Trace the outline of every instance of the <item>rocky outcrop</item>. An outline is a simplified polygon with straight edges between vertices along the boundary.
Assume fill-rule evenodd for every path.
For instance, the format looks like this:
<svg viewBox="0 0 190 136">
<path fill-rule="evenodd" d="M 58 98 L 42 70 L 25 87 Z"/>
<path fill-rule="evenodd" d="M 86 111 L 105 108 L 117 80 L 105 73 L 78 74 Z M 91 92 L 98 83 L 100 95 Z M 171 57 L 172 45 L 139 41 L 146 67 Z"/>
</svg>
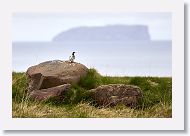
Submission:
<svg viewBox="0 0 190 136">
<path fill-rule="evenodd" d="M 108 85 L 104 85 L 100 86 L 95 89 L 89 90 L 92 92 L 93 96 L 94 99 L 97 104 L 101 106 L 114 106 L 118 104 L 123 104 L 127 106 L 134 107 L 138 104 L 138 99 L 142 97 L 142 92 L 140 88 L 136 86 L 131 85 L 119 84 L 110 84 Z"/>
<path fill-rule="evenodd" d="M 72 63 L 71 63 L 67 61 L 53 60 L 55 61 L 49 61 L 41 63 L 37 65 L 33 66 L 29 68 L 28 69 L 26 73 L 28 82 L 28 92 L 30 92 L 36 90 L 41 90 L 49 88 L 56 87 L 60 85 L 67 84 L 67 83 L 71 84 L 75 84 L 79 82 L 81 78 L 85 77 L 88 71 L 88 68 L 85 66 L 79 63 L 74 62 Z"/>
<path fill-rule="evenodd" d="M 46 89 L 36 90 L 35 90 L 31 92 L 30 91 L 29 97 L 36 100 L 43 101 L 48 100 L 50 98 L 54 98 L 62 100 L 64 100 L 65 96 L 65 95 L 69 90 L 71 86 L 70 84 L 66 84 L 62 85 Z"/>
</svg>

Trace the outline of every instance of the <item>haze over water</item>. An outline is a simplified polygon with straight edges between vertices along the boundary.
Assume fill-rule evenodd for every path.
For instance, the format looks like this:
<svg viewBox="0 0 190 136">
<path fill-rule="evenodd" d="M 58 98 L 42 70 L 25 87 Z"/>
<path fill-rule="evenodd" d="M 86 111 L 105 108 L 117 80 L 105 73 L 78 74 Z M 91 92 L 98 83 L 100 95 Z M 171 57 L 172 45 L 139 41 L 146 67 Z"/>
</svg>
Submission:
<svg viewBox="0 0 190 136">
<path fill-rule="evenodd" d="M 45 61 L 54 60 L 67 60 L 74 50 L 76 53 L 76 61 L 85 65 L 89 68 L 95 68 L 101 75 L 116 76 L 172 76 L 172 52 L 171 29 L 171 13 L 128 13 L 126 14 L 15 14 L 13 17 L 13 33 L 12 56 L 12 67 L 13 71 L 21 72 L 25 72 L 27 68 Z M 64 32 L 74 28 L 83 26 L 88 27 L 95 27 L 111 25 L 116 25 L 120 24 L 127 25 L 142 25 L 147 26 L 148 35 L 150 35 L 150 40 L 127 40 L 123 41 L 119 40 L 95 41 L 81 41 L 71 40 L 53 41 L 52 39 L 61 32 Z M 72 39 L 72 35 L 77 33 L 76 32 L 68 33 L 65 37 Z M 136 29 L 131 35 L 132 37 L 139 34 L 139 29 Z M 93 29 L 95 33 L 94 37 L 99 38 L 100 32 Z M 114 35 L 118 38 L 117 34 L 126 33 L 122 29 Z M 81 36 L 88 36 L 88 34 L 81 35 L 76 35 L 80 40 Z M 106 29 L 104 36 L 108 31 Z M 70 34 L 71 37 L 67 37 Z"/>
<path fill-rule="evenodd" d="M 19 42 L 13 43 L 13 71 L 26 71 L 28 67 L 40 63 L 44 61 L 57 59 L 62 60 L 68 60 L 69 56 L 73 52 L 71 51 L 76 51 L 76 61 L 85 65 L 90 68 L 96 68 L 101 75 L 119 76 L 171 76 L 172 63 L 171 61 L 172 57 L 171 50 L 172 50 L 171 46 L 171 42 L 167 41 L 154 41 L 141 43 L 135 42 L 117 42 L 112 41 L 108 42 L 49 42 Z"/>
</svg>

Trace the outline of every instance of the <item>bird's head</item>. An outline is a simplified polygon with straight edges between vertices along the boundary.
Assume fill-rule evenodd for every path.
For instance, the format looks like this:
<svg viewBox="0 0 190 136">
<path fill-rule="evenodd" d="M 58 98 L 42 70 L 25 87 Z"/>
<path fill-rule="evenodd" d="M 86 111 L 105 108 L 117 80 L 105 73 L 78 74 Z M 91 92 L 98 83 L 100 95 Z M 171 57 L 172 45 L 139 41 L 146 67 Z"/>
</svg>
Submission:
<svg viewBox="0 0 190 136">
<path fill-rule="evenodd" d="M 72 55 L 76 54 L 74 53 L 76 52 L 72 52 Z"/>
</svg>

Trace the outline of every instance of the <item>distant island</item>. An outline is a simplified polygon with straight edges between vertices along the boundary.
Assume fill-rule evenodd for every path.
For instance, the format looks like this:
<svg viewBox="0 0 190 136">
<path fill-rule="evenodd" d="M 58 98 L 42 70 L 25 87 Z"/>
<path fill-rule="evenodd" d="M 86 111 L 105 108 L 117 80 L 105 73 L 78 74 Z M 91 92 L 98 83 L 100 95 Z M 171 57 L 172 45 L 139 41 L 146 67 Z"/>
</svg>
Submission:
<svg viewBox="0 0 190 136">
<path fill-rule="evenodd" d="M 66 41 L 149 41 L 151 40 L 148 28 L 148 26 L 144 25 L 109 25 L 105 26 L 87 27 L 78 27 L 70 29 L 66 31 L 60 33 L 53 38 L 52 41 L 59 41 L 57 42 Z"/>
</svg>

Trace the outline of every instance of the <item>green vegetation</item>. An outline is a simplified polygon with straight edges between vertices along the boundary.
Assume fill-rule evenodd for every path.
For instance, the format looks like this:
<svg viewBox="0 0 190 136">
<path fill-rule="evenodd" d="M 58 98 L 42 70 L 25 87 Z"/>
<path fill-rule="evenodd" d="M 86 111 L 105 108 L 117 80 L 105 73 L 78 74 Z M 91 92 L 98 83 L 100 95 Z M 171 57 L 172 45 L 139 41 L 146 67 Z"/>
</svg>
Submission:
<svg viewBox="0 0 190 136">
<path fill-rule="evenodd" d="M 164 117 L 165 118 L 172 117 L 172 78 L 160 77 L 118 77 L 102 76 L 94 69 L 89 69 L 87 76 L 80 81 L 78 85 L 73 85 L 71 89 L 67 95 L 65 101 L 61 101 L 49 100 L 45 102 L 39 102 L 28 99 L 27 92 L 27 84 L 26 77 L 25 73 L 12 73 L 12 91 L 13 109 L 12 113 L 13 117 L 26 118 L 45 118 L 43 117 L 52 118 L 86 118 L 90 117 L 95 118 L 156 118 L 154 117 L 160 118 Z M 142 89 L 143 93 L 143 97 L 139 104 L 136 108 L 130 108 L 123 105 L 118 105 L 114 107 L 97 107 L 93 101 L 90 94 L 89 89 L 95 88 L 100 85 L 112 84 L 116 84 L 118 83 L 136 85 Z"/>
</svg>

